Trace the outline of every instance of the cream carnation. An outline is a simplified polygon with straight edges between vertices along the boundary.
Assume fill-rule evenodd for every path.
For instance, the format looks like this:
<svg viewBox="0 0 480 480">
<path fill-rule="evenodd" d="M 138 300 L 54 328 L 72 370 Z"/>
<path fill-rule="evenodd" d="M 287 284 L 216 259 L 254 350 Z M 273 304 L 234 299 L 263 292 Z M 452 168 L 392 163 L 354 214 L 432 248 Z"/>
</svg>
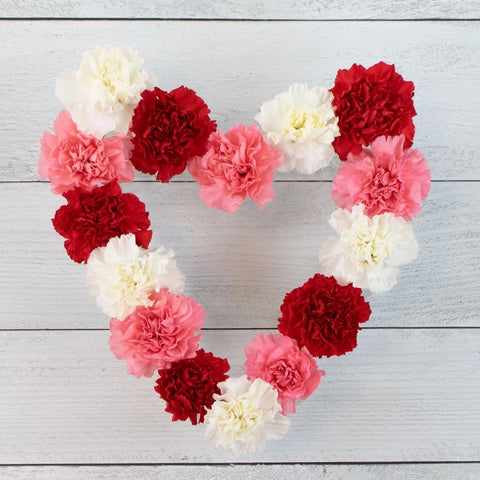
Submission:
<svg viewBox="0 0 480 480">
<path fill-rule="evenodd" d="M 335 137 L 339 135 L 337 120 L 332 105 L 333 95 L 326 89 L 319 87 L 308 89 L 308 85 L 296 83 L 289 87 L 289 90 L 278 95 L 273 99 L 263 103 L 255 119 L 260 124 L 268 139 L 273 145 L 284 153 L 284 160 L 282 166 L 277 169 L 286 172 L 295 169 L 301 173 L 309 175 L 326 166 L 331 162 L 334 154 L 332 143 Z"/>
<path fill-rule="evenodd" d="M 97 248 L 91 252 L 87 264 L 87 285 L 91 293 L 96 299 L 98 305 L 106 315 L 122 320 L 133 312 L 138 305 L 151 306 L 153 302 L 149 295 L 165 287 L 175 294 L 183 292 L 184 284 L 184 277 L 176 265 L 173 251 L 168 251 L 161 247 L 154 250 L 146 250 L 136 245 L 135 235 L 128 234 L 110 239 L 106 246 Z"/>
<path fill-rule="evenodd" d="M 329 222 L 339 236 L 331 238 L 324 242 L 320 250 L 319 259 L 328 275 L 333 275 L 339 283 L 344 285 L 350 283 L 359 288 L 367 288 L 374 292 L 382 292 L 391 289 L 396 283 L 400 265 L 407 264 L 416 258 L 419 248 L 411 226 L 402 217 L 395 217 L 393 213 L 387 213 L 376 215 L 371 218 L 364 214 L 364 206 L 360 204 L 353 207 L 351 212 L 344 209 L 339 209 L 333 212 Z"/>
<path fill-rule="evenodd" d="M 206 431 L 206 437 L 214 442 L 215 446 L 236 452 L 257 453 L 265 447 L 266 441 L 282 438 L 286 434 L 291 421 L 280 413 L 281 407 L 277 400 L 278 393 L 270 384 L 259 378 L 251 382 L 244 376 L 237 378 L 229 378 L 224 382 L 218 384 L 222 394 L 214 394 L 215 401 L 205 417 Z"/>
<path fill-rule="evenodd" d="M 129 129 L 134 109 L 140 100 L 140 95 L 145 89 L 153 87 L 153 78 L 142 69 L 143 61 L 132 48 L 108 47 L 99 47 L 85 52 L 78 71 L 67 70 L 57 79 L 56 92 L 58 99 L 65 105 L 79 129 L 85 133 L 101 138 L 108 133 L 113 131 L 126 134 Z"/>
</svg>

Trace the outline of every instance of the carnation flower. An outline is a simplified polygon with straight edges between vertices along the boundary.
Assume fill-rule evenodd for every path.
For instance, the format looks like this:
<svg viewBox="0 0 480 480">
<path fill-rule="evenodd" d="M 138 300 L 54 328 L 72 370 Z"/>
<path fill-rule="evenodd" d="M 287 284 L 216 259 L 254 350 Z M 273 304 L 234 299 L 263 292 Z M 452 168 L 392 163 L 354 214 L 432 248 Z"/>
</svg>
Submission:
<svg viewBox="0 0 480 480">
<path fill-rule="evenodd" d="M 111 238 L 130 233 L 134 234 L 137 245 L 147 249 L 152 237 L 149 216 L 145 209 L 145 204 L 139 200 L 136 195 L 122 192 L 118 182 L 114 181 L 91 191 L 85 191 L 78 187 L 63 194 L 68 203 L 58 209 L 52 221 L 55 230 L 66 239 L 65 248 L 68 254 L 75 262 L 82 263 L 87 261 L 92 249 L 105 246 Z"/>
<path fill-rule="evenodd" d="M 167 288 L 173 293 L 182 293 L 184 286 L 184 277 L 176 265 L 173 251 L 167 251 L 162 247 L 149 251 L 137 246 L 135 235 L 128 234 L 110 239 L 106 246 L 97 248 L 91 252 L 87 264 L 87 285 L 91 293 L 96 299 L 98 305 L 106 315 L 122 320 L 140 305 L 149 306 L 153 304 L 150 294 L 163 288 Z"/>
<path fill-rule="evenodd" d="M 89 191 L 100 183 L 107 183 L 113 180 L 121 182 L 129 182 L 133 180 L 134 174 L 132 165 L 128 160 L 131 154 L 132 146 L 128 137 L 121 134 L 99 139 L 78 130 L 68 111 L 64 110 L 58 116 L 54 123 L 55 135 L 45 132 L 41 140 L 41 153 L 38 165 L 38 171 L 42 179 L 50 179 L 52 192 L 60 194 L 73 188 L 79 187 Z"/>
<path fill-rule="evenodd" d="M 332 145 L 334 138 L 340 134 L 332 105 L 333 95 L 324 88 L 316 87 L 310 90 L 306 84 L 295 83 L 290 86 L 288 91 L 278 95 L 272 100 L 264 102 L 255 118 L 266 134 L 269 141 L 284 153 L 284 159 L 282 164 L 278 169 L 283 172 L 288 172 L 296 168 L 300 173 L 309 175 L 326 166 L 331 162 L 334 152 Z"/>
<path fill-rule="evenodd" d="M 265 447 L 266 441 L 282 438 L 288 430 L 291 421 L 280 413 L 281 407 L 277 400 L 277 391 L 268 383 L 259 378 L 250 383 L 246 376 L 236 378 L 229 378 L 218 385 L 221 391 L 220 395 L 214 394 L 215 401 L 205 417 L 206 437 L 214 442 L 215 446 L 236 452 L 255 453 L 260 452 Z"/>
<path fill-rule="evenodd" d="M 59 100 L 64 104 L 81 131 L 101 138 L 106 134 L 112 131 L 126 134 L 129 129 L 134 109 L 140 100 L 140 94 L 147 88 L 151 88 L 153 80 L 149 74 L 142 70 L 143 61 L 132 48 L 106 47 L 99 46 L 92 50 L 84 52 L 82 61 L 77 71 L 69 70 L 62 73 L 56 84 L 56 93 Z"/>
<path fill-rule="evenodd" d="M 216 130 L 216 122 L 209 118 L 210 110 L 204 101 L 191 89 L 182 86 L 169 93 L 158 88 L 151 91 L 147 90 L 142 93 L 142 99 L 135 110 L 132 122 L 132 132 L 136 135 L 133 139 L 134 148 L 132 162 L 136 169 L 149 174 L 156 174 L 156 179 L 166 183 L 174 176 L 182 173 L 185 169 L 189 160 L 195 156 L 206 153 L 209 135 Z"/>
<path fill-rule="evenodd" d="M 334 86 L 331 90 L 334 96 L 333 102 L 340 132 L 340 136 L 334 139 L 333 145 L 341 160 L 346 160 L 348 153 L 359 154 L 362 146 L 368 146 L 379 136 L 394 136 L 403 134 L 405 138 L 404 148 L 411 147 L 414 134 L 414 126 L 412 118 L 417 114 L 413 105 L 414 85 L 412 81 L 405 81 L 401 75 L 396 72 L 394 66 L 380 62 L 367 69 L 360 65 L 355 64 L 348 70 L 339 70 L 336 77 Z"/>
<path fill-rule="evenodd" d="M 260 378 L 269 383 L 278 391 L 278 400 L 282 407 L 282 414 L 286 415 L 295 412 L 295 403 L 297 399 L 307 399 L 319 385 L 321 377 L 325 375 L 325 371 L 319 371 L 315 360 L 305 346 L 299 348 L 295 339 L 279 334 L 260 334 L 245 345 L 245 352 L 247 359 L 244 366 L 245 372 L 250 380 Z"/>
<path fill-rule="evenodd" d="M 364 149 L 357 155 L 349 154 L 346 162 L 342 164 L 333 181 L 332 190 L 332 196 L 337 205 L 343 208 L 351 209 L 354 204 L 363 203 L 365 213 L 371 217 L 388 211 L 402 217 L 406 220 L 410 220 L 420 212 L 420 202 L 427 197 L 430 187 L 430 173 L 428 164 L 420 151 L 411 149 L 404 151 L 404 135 L 394 137 L 380 137 L 373 141 L 370 149 Z"/>
<path fill-rule="evenodd" d="M 128 366 L 127 371 L 138 378 L 143 375 L 150 378 L 156 369 L 169 368 L 172 363 L 186 358 L 191 358 L 195 356 L 201 334 L 196 335 L 196 330 L 200 330 L 204 322 L 205 312 L 202 306 L 184 295 L 175 295 L 166 289 L 162 289 L 157 292 L 153 292 L 150 297 L 151 306 L 139 306 L 123 320 L 112 318 L 110 324 L 111 336 L 109 340 L 109 344 L 112 351 L 117 358 L 127 360 Z"/>
<path fill-rule="evenodd" d="M 320 357 L 324 356 L 341 355 L 353 350 L 357 345 L 357 333 L 360 329 L 359 324 L 367 321 L 371 313 L 369 304 L 362 295 L 361 289 L 354 287 L 350 284 L 345 286 L 340 285 L 335 278 L 316 274 L 303 285 L 286 294 L 281 309 L 282 315 L 279 319 L 278 330 L 284 335 L 294 338 L 300 346 L 305 347 L 315 356 Z"/>
<path fill-rule="evenodd" d="M 209 206 L 232 212 L 238 210 L 248 195 L 262 210 L 266 202 L 274 198 L 274 193 L 271 185 L 274 178 L 274 169 L 282 163 L 282 154 L 269 145 L 265 140 L 259 127 L 252 123 L 248 128 L 239 124 L 224 133 L 220 130 L 210 137 L 208 151 L 201 157 L 196 157 L 189 163 L 189 172 L 200 185 L 199 197 Z"/>
<path fill-rule="evenodd" d="M 226 373 L 230 368 L 228 360 L 216 357 L 212 353 L 199 349 L 193 358 L 180 360 L 172 364 L 170 368 L 159 370 L 160 377 L 156 382 L 155 390 L 166 402 L 165 411 L 173 414 L 172 421 L 191 419 L 191 424 L 203 423 L 205 415 L 214 402 L 213 394 L 220 394 L 220 389 L 217 384 L 227 379 Z"/>
<path fill-rule="evenodd" d="M 360 204 L 351 208 L 351 212 L 344 209 L 339 209 L 333 212 L 329 222 L 339 236 L 328 239 L 322 246 L 319 254 L 319 258 L 327 274 L 334 275 L 341 284 L 352 283 L 357 287 L 369 289 L 373 292 L 382 292 L 391 289 L 396 283 L 400 265 L 407 264 L 415 259 L 419 248 L 411 226 L 402 217 L 396 217 L 391 213 L 386 213 L 369 218 L 364 212 L 364 205 Z"/>
</svg>

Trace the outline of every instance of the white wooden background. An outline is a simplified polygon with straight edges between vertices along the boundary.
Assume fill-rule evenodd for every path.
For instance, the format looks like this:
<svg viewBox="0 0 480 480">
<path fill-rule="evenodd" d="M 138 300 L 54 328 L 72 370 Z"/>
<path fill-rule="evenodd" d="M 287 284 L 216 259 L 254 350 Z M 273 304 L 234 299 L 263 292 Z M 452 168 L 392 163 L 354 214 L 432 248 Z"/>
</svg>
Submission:
<svg viewBox="0 0 480 480">
<path fill-rule="evenodd" d="M 480 43 L 480 0 L 449 1 L 319 0 L 168 1 L 164 0 L 64 1 L 0 0 L 0 390 L 0 479 L 258 479 L 392 480 L 480 479 L 480 299 L 478 281 L 480 250 Z M 84 285 L 84 268 L 70 262 L 49 221 L 62 201 L 49 192 L 49 184 L 39 181 L 36 170 L 40 138 L 62 107 L 54 98 L 54 81 L 62 69 L 77 67 L 82 51 L 99 43 L 135 46 L 166 90 L 184 83 L 205 98 L 223 130 L 237 122 L 250 123 L 262 101 L 287 88 L 293 80 L 331 87 L 338 68 L 347 68 L 354 62 L 370 65 L 380 60 L 396 64 L 399 71 L 416 85 L 416 145 L 430 161 L 433 179 L 432 192 L 414 226 L 421 248 L 419 259 L 402 270 L 398 286 L 385 295 L 369 295 L 374 314 L 359 335 L 359 347 L 347 356 L 319 361 L 326 374 L 317 393 L 300 407 L 286 439 L 272 443 L 258 456 L 236 456 L 217 451 L 203 440 L 203 429 L 171 422 L 152 389 L 153 379 L 134 379 L 108 350 L 108 319 L 97 310 Z M 261 330 L 274 329 L 283 295 L 319 269 L 315 256 L 322 241 L 331 234 L 326 220 L 334 207 L 330 197 L 330 181 L 339 163 L 310 179 L 292 174 L 276 175 L 276 199 L 261 213 L 250 203 L 233 216 L 207 208 L 197 198 L 197 187 L 186 175 L 166 186 L 142 177 L 126 190 L 136 192 L 147 205 L 154 227 L 153 245 L 162 243 L 177 250 L 178 263 L 187 276 L 187 291 L 205 305 L 208 313 L 202 346 L 230 359 L 233 374 L 241 374 L 244 344 Z"/>
</svg>

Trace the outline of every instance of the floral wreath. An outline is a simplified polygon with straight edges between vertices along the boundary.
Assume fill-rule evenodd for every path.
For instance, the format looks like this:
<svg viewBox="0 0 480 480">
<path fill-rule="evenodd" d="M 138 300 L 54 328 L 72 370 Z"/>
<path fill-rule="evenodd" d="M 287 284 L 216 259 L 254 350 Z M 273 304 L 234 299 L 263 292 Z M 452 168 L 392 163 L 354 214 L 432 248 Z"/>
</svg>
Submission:
<svg viewBox="0 0 480 480">
<path fill-rule="evenodd" d="M 356 347 L 360 324 L 368 320 L 372 309 L 362 295 L 362 288 L 379 293 L 393 288 L 401 266 L 415 259 L 419 248 L 409 221 L 418 214 L 431 185 L 429 167 L 421 152 L 411 148 L 414 135 L 413 81 L 405 81 L 393 66 L 381 62 L 369 68 L 354 64 L 349 70 L 339 70 L 331 90 L 297 83 L 262 105 L 251 126 L 236 125 L 223 133 L 209 116 L 209 107 L 194 91 L 183 86 L 168 92 L 154 86 L 154 77 L 142 68 L 143 61 L 131 48 L 101 47 L 85 52 L 78 71 L 64 71 L 55 84 L 57 97 L 66 106 L 54 122 L 54 134 L 44 132 L 38 168 L 41 177 L 50 180 L 52 193 L 63 195 L 68 203 L 58 209 L 52 221 L 56 231 L 65 238 L 65 249 L 73 261 L 86 264 L 87 285 L 102 311 L 111 317 L 109 346 L 116 357 L 127 361 L 127 371 L 137 377 L 158 375 L 155 388 L 173 419 L 206 424 L 206 435 L 218 447 L 239 452 L 259 452 L 267 441 L 285 436 L 297 402 L 312 395 L 325 372 L 318 368 L 316 358 L 343 355 Z M 332 196 L 339 209 L 333 212 L 329 222 L 337 234 L 323 243 L 318 257 L 324 270 L 284 296 L 277 334 L 260 334 L 245 345 L 245 376 L 228 377 L 229 362 L 198 347 L 206 310 L 195 300 L 183 294 L 185 279 L 177 265 L 172 251 L 164 248 L 148 249 L 152 236 L 148 211 L 136 195 L 122 192 L 119 183 L 133 181 L 134 168 L 164 182 L 187 170 L 200 185 L 199 196 L 208 206 L 234 213 L 249 196 L 261 210 L 273 197 L 274 169 L 310 175 L 329 164 L 336 153 L 342 162 L 332 184 Z"/>
</svg>

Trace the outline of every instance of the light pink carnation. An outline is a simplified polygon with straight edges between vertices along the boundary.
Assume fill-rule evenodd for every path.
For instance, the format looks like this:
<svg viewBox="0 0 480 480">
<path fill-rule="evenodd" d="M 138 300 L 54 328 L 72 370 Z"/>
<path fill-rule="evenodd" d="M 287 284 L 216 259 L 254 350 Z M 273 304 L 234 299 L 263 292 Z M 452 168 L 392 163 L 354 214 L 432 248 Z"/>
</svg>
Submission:
<svg viewBox="0 0 480 480">
<path fill-rule="evenodd" d="M 128 137 L 122 134 L 100 139 L 82 132 L 78 130 L 68 111 L 64 110 L 58 116 L 54 123 L 55 135 L 45 132 L 41 140 L 41 153 L 38 165 L 38 171 L 41 177 L 50 179 L 52 192 L 60 194 L 77 187 L 87 190 L 91 190 L 99 184 L 105 184 L 115 179 L 119 182 L 131 182 L 134 177 L 134 170 L 129 160 L 132 147 Z"/>
<path fill-rule="evenodd" d="M 282 407 L 282 414 L 286 415 L 295 412 L 295 403 L 297 399 L 305 399 L 311 395 L 319 385 L 321 377 L 326 373 L 319 370 L 315 360 L 306 347 L 299 348 L 295 339 L 279 334 L 260 334 L 245 345 L 245 352 L 247 359 L 244 366 L 245 372 L 250 380 L 260 378 L 269 383 L 278 390 L 278 400 Z"/>
<path fill-rule="evenodd" d="M 183 295 L 176 295 L 171 293 L 166 289 L 162 289 L 150 295 L 154 303 L 149 307 L 139 306 L 122 321 L 115 318 L 111 319 L 110 325 L 111 335 L 109 342 L 110 348 L 117 358 L 127 360 L 128 366 L 127 371 L 138 378 L 143 375 L 149 377 L 158 369 L 169 368 L 172 362 L 195 357 L 198 344 L 201 334 L 195 334 L 203 325 L 205 314 L 203 307 L 192 299 Z"/>
<path fill-rule="evenodd" d="M 373 141 L 370 149 L 364 149 L 357 155 L 349 154 L 346 162 L 342 163 L 333 181 L 332 190 L 332 197 L 337 205 L 350 210 L 356 204 L 363 203 L 365 207 L 365 213 L 370 217 L 388 212 L 401 217 L 408 221 L 417 215 L 421 211 L 420 203 L 427 197 L 430 187 L 430 171 L 427 162 L 419 150 L 409 149 L 404 152 L 403 147 L 405 140 L 404 135 L 393 137 L 380 137 Z"/>
<path fill-rule="evenodd" d="M 274 198 L 274 193 L 271 185 L 274 178 L 274 169 L 282 164 L 283 154 L 275 149 L 266 142 L 259 127 L 253 123 L 249 128 L 239 124 L 224 133 L 220 130 L 210 135 L 208 151 L 201 157 L 194 157 L 189 165 L 189 172 L 200 185 L 200 199 L 209 206 L 232 212 L 238 210 L 248 195 L 262 210 L 265 203 Z"/>
</svg>

